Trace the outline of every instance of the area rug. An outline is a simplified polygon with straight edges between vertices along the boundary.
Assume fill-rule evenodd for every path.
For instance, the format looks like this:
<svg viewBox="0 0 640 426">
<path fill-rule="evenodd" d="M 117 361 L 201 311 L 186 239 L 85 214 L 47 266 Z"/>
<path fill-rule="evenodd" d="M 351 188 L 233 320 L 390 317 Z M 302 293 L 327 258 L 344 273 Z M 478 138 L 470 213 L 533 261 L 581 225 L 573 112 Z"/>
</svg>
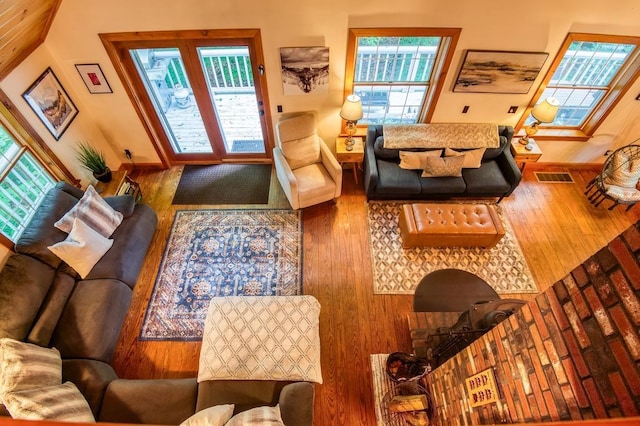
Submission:
<svg viewBox="0 0 640 426">
<path fill-rule="evenodd" d="M 255 204 L 267 204 L 269 200 L 269 192 L 271 176 L 271 164 L 218 164 L 203 166 L 185 165 L 172 204 L 191 205 L 219 205 L 236 204 L 240 205 Z"/>
<path fill-rule="evenodd" d="M 302 273 L 302 224 L 299 211 L 289 210 L 256 209 L 230 210 L 180 210 L 176 213 L 140 333 L 140 340 L 201 340 L 206 314 L 211 298 L 223 296 L 255 296 L 296 295 L 301 293 Z"/>
<path fill-rule="evenodd" d="M 492 249 L 451 247 L 441 248 L 422 247 L 407 249 L 403 249 L 398 223 L 402 202 L 369 202 L 367 206 L 368 214 L 368 224 L 374 281 L 374 294 L 413 294 L 420 280 L 430 272 L 441 269 L 450 268 L 465 270 L 478 276 L 484 280 L 499 294 L 522 293 L 538 293 L 537 288 L 516 237 L 508 220 L 499 205 L 495 205 L 505 229 L 505 236 Z"/>
</svg>

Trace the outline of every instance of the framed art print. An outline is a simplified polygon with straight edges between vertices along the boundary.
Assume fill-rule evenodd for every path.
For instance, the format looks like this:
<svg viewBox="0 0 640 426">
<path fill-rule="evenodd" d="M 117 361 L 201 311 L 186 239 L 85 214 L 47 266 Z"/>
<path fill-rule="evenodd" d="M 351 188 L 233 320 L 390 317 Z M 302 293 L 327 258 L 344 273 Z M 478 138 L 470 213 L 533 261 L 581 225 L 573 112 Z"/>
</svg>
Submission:
<svg viewBox="0 0 640 426">
<path fill-rule="evenodd" d="M 79 112 L 62 86 L 50 67 L 49 66 L 22 95 L 25 100 L 54 137 L 58 141 Z"/>
<path fill-rule="evenodd" d="M 75 66 L 90 93 L 95 94 L 113 93 L 98 63 L 93 64 L 76 64 Z"/>
<path fill-rule="evenodd" d="M 329 47 L 284 47 L 280 49 L 283 91 L 284 95 L 325 94 L 329 93 Z"/>
<path fill-rule="evenodd" d="M 488 51 L 476 50 L 467 50 L 453 89 L 454 92 L 481 93 L 527 94 L 546 60 L 549 53 L 538 52 Z"/>
</svg>

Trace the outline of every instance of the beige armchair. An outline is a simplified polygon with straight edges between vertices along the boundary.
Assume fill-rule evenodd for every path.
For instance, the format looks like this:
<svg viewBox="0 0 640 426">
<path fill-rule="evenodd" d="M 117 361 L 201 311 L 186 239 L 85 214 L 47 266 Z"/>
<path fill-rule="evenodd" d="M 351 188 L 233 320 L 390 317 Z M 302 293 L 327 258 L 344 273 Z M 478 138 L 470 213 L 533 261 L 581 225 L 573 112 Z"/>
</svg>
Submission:
<svg viewBox="0 0 640 426">
<path fill-rule="evenodd" d="M 342 168 L 324 141 L 317 135 L 317 114 L 313 110 L 283 117 L 276 125 L 276 146 L 273 153 L 277 177 L 291 205 L 295 210 L 338 198 L 341 194 L 342 176 Z"/>
</svg>

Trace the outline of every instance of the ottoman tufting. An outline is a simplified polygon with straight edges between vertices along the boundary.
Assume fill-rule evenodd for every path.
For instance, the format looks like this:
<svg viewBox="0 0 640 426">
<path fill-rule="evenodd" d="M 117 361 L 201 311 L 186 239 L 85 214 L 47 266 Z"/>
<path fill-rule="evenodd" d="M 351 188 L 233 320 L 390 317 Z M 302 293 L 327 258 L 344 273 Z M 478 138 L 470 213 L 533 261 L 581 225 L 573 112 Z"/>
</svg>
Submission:
<svg viewBox="0 0 640 426">
<path fill-rule="evenodd" d="M 494 206 L 485 204 L 425 203 L 403 204 L 399 220 L 400 233 L 403 241 L 403 248 L 420 247 L 446 247 L 451 246 L 492 248 L 504 236 L 505 232 L 500 218 Z"/>
</svg>

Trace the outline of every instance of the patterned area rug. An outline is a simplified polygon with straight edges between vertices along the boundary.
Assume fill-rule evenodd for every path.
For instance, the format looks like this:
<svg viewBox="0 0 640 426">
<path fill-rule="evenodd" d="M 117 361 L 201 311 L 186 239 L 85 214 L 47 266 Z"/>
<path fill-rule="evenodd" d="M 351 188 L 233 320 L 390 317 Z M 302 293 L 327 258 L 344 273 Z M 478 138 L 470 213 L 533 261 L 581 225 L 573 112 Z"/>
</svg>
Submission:
<svg viewBox="0 0 640 426">
<path fill-rule="evenodd" d="M 207 311 L 211 297 L 230 296 L 249 296 L 296 295 L 301 293 L 302 273 L 302 227 L 299 212 L 290 210 L 261 210 L 177 210 L 140 334 L 140 340 L 201 340 Z"/>
<path fill-rule="evenodd" d="M 451 247 L 443 248 L 432 248 L 428 247 L 403 249 L 398 227 L 398 219 L 403 202 L 368 202 L 368 223 L 374 280 L 374 294 L 413 294 L 420 280 L 431 271 L 448 268 L 465 270 L 482 278 L 500 294 L 519 293 L 537 293 L 538 290 L 511 226 L 499 205 L 495 206 L 503 222 L 505 236 L 492 249 Z"/>
</svg>

